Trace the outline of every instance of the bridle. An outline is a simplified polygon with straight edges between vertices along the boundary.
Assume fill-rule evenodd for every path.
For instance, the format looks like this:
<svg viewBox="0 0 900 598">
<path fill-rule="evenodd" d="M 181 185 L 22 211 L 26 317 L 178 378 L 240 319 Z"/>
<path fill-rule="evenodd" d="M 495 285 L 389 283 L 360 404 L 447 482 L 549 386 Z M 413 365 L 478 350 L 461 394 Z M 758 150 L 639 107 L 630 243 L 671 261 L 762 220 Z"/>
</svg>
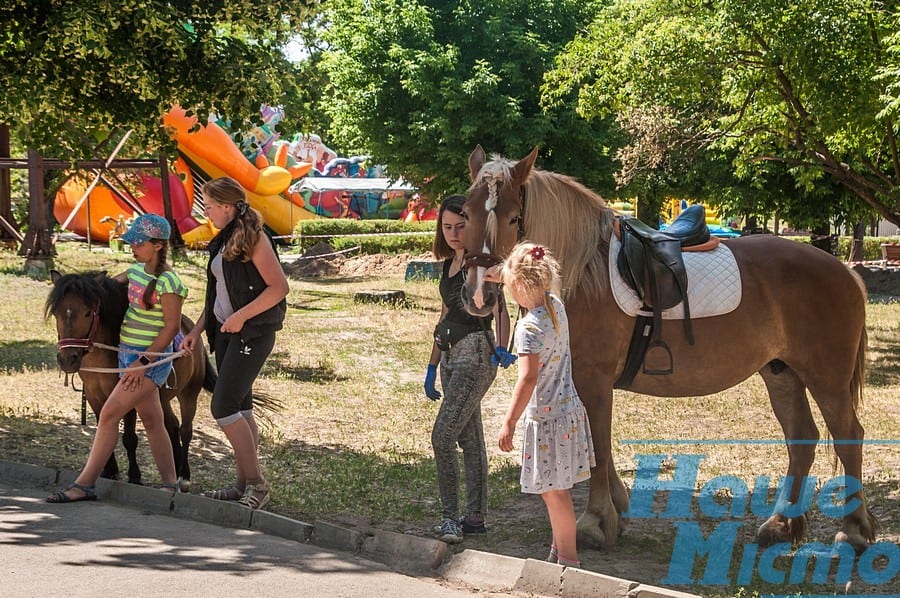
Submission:
<svg viewBox="0 0 900 598">
<path fill-rule="evenodd" d="M 94 347 L 94 338 L 99 328 L 100 319 L 99 314 L 100 303 L 98 301 L 92 311 L 92 323 L 87 337 L 83 338 L 68 337 L 59 339 L 57 345 L 58 350 L 70 348 L 80 348 L 88 352 L 92 351 Z"/>
<path fill-rule="evenodd" d="M 463 265 L 463 270 L 465 271 L 472 267 L 483 267 L 488 268 L 496 265 L 504 261 L 494 253 L 488 253 L 482 252 L 478 253 L 467 254 L 464 258 Z M 525 219 L 526 203 L 526 194 L 524 184 L 519 189 L 521 209 L 517 219 L 517 243 L 521 242 L 525 235 L 524 223 Z M 489 208 L 488 212 L 494 212 L 496 205 Z M 497 193 L 497 189 L 492 189 L 492 193 Z M 495 184 L 499 187 L 499 181 Z"/>
</svg>

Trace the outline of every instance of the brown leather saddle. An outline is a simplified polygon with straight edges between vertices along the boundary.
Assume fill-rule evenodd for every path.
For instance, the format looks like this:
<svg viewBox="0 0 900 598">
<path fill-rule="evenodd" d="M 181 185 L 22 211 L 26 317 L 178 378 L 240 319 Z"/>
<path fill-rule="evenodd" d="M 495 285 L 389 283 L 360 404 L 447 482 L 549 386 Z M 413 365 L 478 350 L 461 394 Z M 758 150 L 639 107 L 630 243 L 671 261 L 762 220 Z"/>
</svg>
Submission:
<svg viewBox="0 0 900 598">
<path fill-rule="evenodd" d="M 653 316 L 638 315 L 625 368 L 616 383 L 616 388 L 627 388 L 642 365 L 644 374 L 653 375 L 672 374 L 673 362 L 671 351 L 662 338 L 662 312 L 683 302 L 685 334 L 689 343 L 694 343 L 690 317 L 687 274 L 682 254 L 683 248 L 699 246 L 710 241 L 710 233 L 705 221 L 705 208 L 701 205 L 693 205 L 684 210 L 665 231 L 656 230 L 633 217 L 620 217 L 619 224 L 622 246 L 616 258 L 616 265 L 622 278 L 636 293 L 643 304 L 642 310 Z M 668 367 L 647 369 L 644 363 L 647 352 L 657 349 L 665 352 Z"/>
</svg>

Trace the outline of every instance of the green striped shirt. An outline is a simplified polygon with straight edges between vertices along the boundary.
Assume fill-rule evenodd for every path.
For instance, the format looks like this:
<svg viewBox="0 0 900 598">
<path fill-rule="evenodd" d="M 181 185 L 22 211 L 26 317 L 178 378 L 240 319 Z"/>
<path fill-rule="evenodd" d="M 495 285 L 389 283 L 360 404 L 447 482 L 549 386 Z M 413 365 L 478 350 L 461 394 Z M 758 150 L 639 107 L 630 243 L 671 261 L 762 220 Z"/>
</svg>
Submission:
<svg viewBox="0 0 900 598">
<path fill-rule="evenodd" d="M 143 297 L 147 287 L 156 277 L 144 271 L 144 264 L 136 263 L 129 267 L 127 273 L 129 306 L 126 312 L 121 330 L 120 342 L 141 349 L 149 347 L 156 338 L 164 325 L 163 312 L 159 301 L 163 294 L 174 293 L 184 298 L 188 293 L 188 289 L 174 271 L 166 271 L 160 276 L 151 298 L 150 307 L 144 304 Z"/>
</svg>

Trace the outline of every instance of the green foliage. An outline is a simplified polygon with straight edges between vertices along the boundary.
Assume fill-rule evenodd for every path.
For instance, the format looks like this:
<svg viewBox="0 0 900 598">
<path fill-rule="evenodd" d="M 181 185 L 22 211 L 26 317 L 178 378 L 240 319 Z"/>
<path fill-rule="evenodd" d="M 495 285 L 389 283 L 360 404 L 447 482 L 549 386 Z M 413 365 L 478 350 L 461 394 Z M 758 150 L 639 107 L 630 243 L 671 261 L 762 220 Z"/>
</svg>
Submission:
<svg viewBox="0 0 900 598">
<path fill-rule="evenodd" d="M 677 132 L 662 149 L 669 154 L 696 152 L 697 161 L 685 160 L 674 173 L 664 171 L 666 183 L 681 182 L 692 168 L 726 158 L 731 168 L 713 168 L 737 175 L 736 185 L 766 190 L 774 197 L 783 193 L 773 205 L 797 218 L 838 216 L 850 222 L 868 209 L 900 224 L 900 196 L 893 181 L 900 179 L 900 162 L 896 159 L 893 118 L 900 60 L 900 41 L 895 35 L 881 41 L 896 28 L 892 8 L 867 0 L 802 0 L 786 3 L 773 0 L 703 3 L 663 0 L 616 0 L 604 8 L 587 30 L 560 55 L 544 86 L 545 102 L 562 101 L 568 93 L 577 93 L 579 110 L 585 117 L 604 118 L 614 114 L 629 123 L 636 114 L 662 111 L 673 121 L 667 130 Z M 646 163 L 667 164 L 651 154 L 659 148 L 644 135 L 631 138 L 630 144 Z M 846 186 L 867 209 L 847 204 L 844 194 L 834 192 L 834 184 Z M 820 205 L 812 211 L 802 204 L 811 200 Z"/>
<path fill-rule="evenodd" d="M 143 0 L 57 2 L 25 0 L 9 0 L 0 7 L 0 66 L 4 93 L 0 95 L 0 118 L 9 122 L 13 134 L 26 146 L 50 156 L 66 159 L 90 157 L 89 149 L 121 129 L 132 128 L 132 155 L 170 146 L 159 125 L 161 115 L 176 102 L 204 116 L 213 110 L 237 122 L 256 114 L 261 102 L 277 103 L 293 90 L 292 68 L 279 50 L 315 3 L 290 1 L 250 2 L 243 0 L 212 0 L 205 2 L 147 2 Z M 127 147 L 120 157 L 130 155 Z"/>
<path fill-rule="evenodd" d="M 333 120 L 332 134 L 348 152 L 370 152 L 376 162 L 389 164 L 435 200 L 448 192 L 460 192 L 468 186 L 467 156 L 478 142 L 487 150 L 519 159 L 536 146 L 542 147 L 542 168 L 567 171 L 591 184 L 609 183 L 611 167 L 607 122 L 588 122 L 576 114 L 572 103 L 544 110 L 540 104 L 539 86 L 554 57 L 596 10 L 593 3 L 574 0 L 553 1 L 508 0 L 486 3 L 450 2 L 439 0 L 337 0 L 329 5 L 327 39 L 330 46 L 321 64 L 330 77 L 325 109 Z"/>
<path fill-rule="evenodd" d="M 360 220 L 336 218 L 332 219 L 300 220 L 295 230 L 301 252 L 320 242 L 328 242 L 336 251 L 359 246 L 362 254 L 384 253 L 389 254 L 400 253 L 421 254 L 431 250 L 436 221 L 407 223 L 399 220 Z"/>
</svg>

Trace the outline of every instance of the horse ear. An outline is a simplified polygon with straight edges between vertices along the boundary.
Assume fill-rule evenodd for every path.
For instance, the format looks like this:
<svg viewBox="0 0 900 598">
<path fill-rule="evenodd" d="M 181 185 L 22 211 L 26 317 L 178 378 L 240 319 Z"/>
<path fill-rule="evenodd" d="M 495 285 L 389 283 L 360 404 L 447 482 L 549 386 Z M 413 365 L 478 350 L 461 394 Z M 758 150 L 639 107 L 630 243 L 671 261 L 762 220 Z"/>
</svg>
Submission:
<svg viewBox="0 0 900 598">
<path fill-rule="evenodd" d="M 61 279 L 63 275 L 58 271 L 54 269 L 51 269 L 50 274 L 51 280 L 53 284 L 55 284 Z"/>
<path fill-rule="evenodd" d="M 100 271 L 95 274 L 94 278 L 97 283 L 102 284 L 107 277 L 107 271 Z"/>
<path fill-rule="evenodd" d="M 470 172 L 470 179 L 473 183 L 485 161 L 485 153 L 481 145 L 477 144 L 475 148 L 469 157 L 468 163 Z"/>
<path fill-rule="evenodd" d="M 522 184 L 528 177 L 532 169 L 538 153 L 538 147 L 535 147 L 528 155 L 517 162 L 513 168 L 513 178 L 518 184 Z"/>
</svg>

